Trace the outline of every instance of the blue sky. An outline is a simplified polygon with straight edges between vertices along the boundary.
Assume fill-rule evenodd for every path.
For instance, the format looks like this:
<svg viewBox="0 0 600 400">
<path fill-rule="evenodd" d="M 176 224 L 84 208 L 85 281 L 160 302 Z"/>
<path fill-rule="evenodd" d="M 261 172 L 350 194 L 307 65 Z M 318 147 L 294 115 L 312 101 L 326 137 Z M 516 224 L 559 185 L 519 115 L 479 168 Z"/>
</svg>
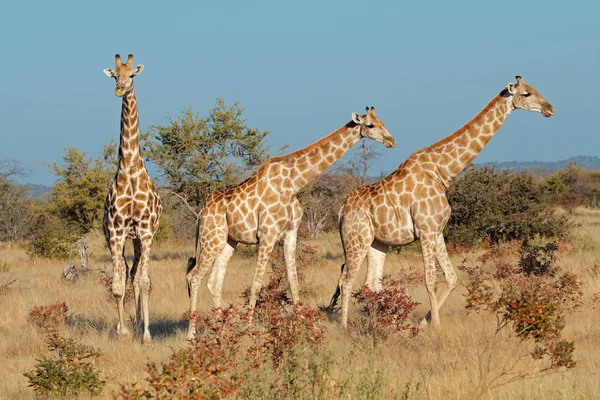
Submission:
<svg viewBox="0 0 600 400">
<path fill-rule="evenodd" d="M 548 120 L 537 114 L 516 110 L 474 162 L 510 160 L 556 160 L 578 155 L 600 155 L 600 138 L 597 121 L 600 87 L 600 3 L 591 1 L 413 2 L 321 1 L 315 2 L 216 1 L 212 2 L 38 1 L 1 2 L 0 9 L 0 42 L 2 51 L 0 97 L 1 156 L 15 159 L 31 170 L 27 182 L 51 184 L 55 179 L 41 162 L 59 162 L 65 148 L 73 146 L 90 154 L 99 153 L 104 143 L 118 138 L 121 101 L 113 95 L 114 83 L 102 73 L 102 68 L 114 68 L 114 53 L 134 54 L 136 62 L 146 66 L 136 83 L 142 131 L 149 126 L 166 123 L 166 116 L 176 116 L 189 106 L 204 115 L 218 97 L 223 95 L 228 104 L 239 100 L 249 127 L 272 130 L 268 142 L 274 149 L 288 143 L 290 151 L 305 147 L 348 122 L 352 111 L 363 112 L 366 105 L 377 107 L 378 116 L 398 142 L 395 149 L 380 148 L 382 155 L 370 173 L 390 172 L 414 151 L 447 136 L 471 119 L 507 83 L 520 74 L 555 106 L 556 115 Z"/>
</svg>

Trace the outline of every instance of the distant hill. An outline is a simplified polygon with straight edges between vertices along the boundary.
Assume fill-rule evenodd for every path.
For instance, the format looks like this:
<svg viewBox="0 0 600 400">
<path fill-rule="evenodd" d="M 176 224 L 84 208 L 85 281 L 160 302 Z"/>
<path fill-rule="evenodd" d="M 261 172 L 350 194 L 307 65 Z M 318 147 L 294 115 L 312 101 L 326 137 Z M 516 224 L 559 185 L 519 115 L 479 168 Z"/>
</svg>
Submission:
<svg viewBox="0 0 600 400">
<path fill-rule="evenodd" d="M 545 162 L 539 161 L 507 161 L 478 164 L 480 166 L 487 166 L 494 167 L 498 170 L 508 170 L 511 172 L 515 172 L 526 171 L 544 174 L 548 174 L 566 167 L 571 163 L 586 170 L 600 170 L 600 157 L 594 156 L 576 156 L 565 160 Z"/>
<path fill-rule="evenodd" d="M 28 197 L 29 196 L 38 199 L 42 198 L 45 194 L 49 193 L 52 189 L 52 187 L 43 185 L 35 184 L 26 184 Z"/>
</svg>

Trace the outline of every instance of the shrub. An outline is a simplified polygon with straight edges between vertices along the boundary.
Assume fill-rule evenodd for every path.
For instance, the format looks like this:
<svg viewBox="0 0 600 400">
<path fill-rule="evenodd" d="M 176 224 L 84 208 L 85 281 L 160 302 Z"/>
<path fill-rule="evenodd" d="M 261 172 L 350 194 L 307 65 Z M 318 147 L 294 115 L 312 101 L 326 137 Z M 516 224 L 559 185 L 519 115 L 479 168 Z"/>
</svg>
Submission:
<svg viewBox="0 0 600 400">
<path fill-rule="evenodd" d="M 555 264 L 559 245 L 555 242 L 551 242 L 543 246 L 527 245 L 529 244 L 524 243 L 520 250 L 520 259 L 518 265 L 521 272 L 526 275 L 545 276 L 554 277 L 560 268 Z"/>
<path fill-rule="evenodd" d="M 33 236 L 29 243 L 27 252 L 30 257 L 35 258 L 47 258 L 66 259 L 69 255 L 71 245 L 79 239 L 79 233 L 68 229 L 57 217 L 49 214 L 39 215 L 36 221 Z"/>
<path fill-rule="evenodd" d="M 31 309 L 29 313 L 29 321 L 34 325 L 44 331 L 57 331 L 60 325 L 64 323 L 67 318 L 68 308 L 65 302 L 61 302 L 45 306 L 36 306 Z"/>
<path fill-rule="evenodd" d="M 380 342 L 384 342 L 393 334 L 408 330 L 411 330 L 413 334 L 416 334 L 417 327 L 412 327 L 407 322 L 411 313 L 419 303 L 414 302 L 405 292 L 401 285 L 400 281 L 395 280 L 388 275 L 386 275 L 381 278 L 382 289 L 378 292 L 365 285 L 355 292 L 351 294 L 359 308 L 359 316 L 357 319 L 350 321 L 350 325 L 354 327 L 359 333 L 371 336 L 376 343 Z"/>
<path fill-rule="evenodd" d="M 49 358 L 45 357 L 38 359 L 33 371 L 24 373 L 37 396 L 48 397 L 73 397 L 85 392 L 91 395 L 98 395 L 106 382 L 100 378 L 99 373 L 93 365 L 96 359 L 101 356 L 100 352 L 92 347 L 77 343 L 74 339 L 67 339 L 55 333 L 50 333 L 47 338 L 48 347 L 51 352 L 56 352 L 56 358 Z"/>
<path fill-rule="evenodd" d="M 96 395 L 100 393 L 105 383 L 100 377 L 99 371 L 93 365 L 102 354 L 98 350 L 86 345 L 81 344 L 70 338 L 65 338 L 59 334 L 59 328 L 67 319 L 68 308 L 64 301 L 46 306 L 35 306 L 29 313 L 29 321 L 46 333 L 46 342 L 50 351 L 56 354 L 55 358 L 44 357 L 37 360 L 33 370 L 24 373 L 37 396 L 42 397 L 74 397 L 86 392 L 90 395 Z"/>
<path fill-rule="evenodd" d="M 197 322 L 205 330 L 189 341 L 189 346 L 173 353 L 168 361 L 160 366 L 150 362 L 146 367 L 149 389 L 140 388 L 137 384 L 121 386 L 120 397 L 130 399 L 155 398 L 201 399 L 235 397 L 250 398 L 299 398 L 291 393 L 309 393 L 309 385 L 325 386 L 321 371 L 324 364 L 314 358 L 325 332 L 319 323 L 322 317 L 316 312 L 300 305 L 296 306 L 288 316 L 283 308 L 276 305 L 270 310 L 268 321 L 264 325 L 250 324 L 251 311 L 232 306 L 222 310 L 213 310 L 211 314 Z M 310 382 L 301 380 L 299 371 L 303 372 L 303 376 L 310 376 Z M 259 377 L 263 382 L 256 383 Z"/>
<path fill-rule="evenodd" d="M 487 240 L 492 244 L 497 244 L 501 241 L 522 240 L 532 238 L 536 236 L 549 237 L 561 236 L 567 234 L 568 222 L 565 217 L 555 215 L 551 197 L 541 185 L 536 184 L 531 176 L 524 173 L 514 174 L 506 171 L 496 172 L 495 169 L 471 167 L 453 181 L 447 193 L 448 200 L 452 208 L 452 213 L 445 230 L 445 236 L 451 244 L 459 244 L 472 245 L 478 242 Z"/>
<path fill-rule="evenodd" d="M 505 261 L 499 264 L 500 254 L 495 248 L 480 258 L 478 268 L 462 269 L 470 275 L 467 284 L 467 310 L 480 314 L 490 314 L 495 316 L 492 331 L 479 336 L 485 344 L 479 351 L 479 381 L 474 389 L 473 398 L 480 398 L 493 389 L 516 381 L 575 367 L 576 363 L 573 358 L 574 343 L 562 339 L 562 332 L 565 326 L 564 312 L 580 307 L 582 295 L 581 284 L 575 275 L 567 272 L 555 277 L 561 270 L 555 265 L 553 256 L 557 246 L 538 246 L 533 252 L 531 246 L 521 251 L 522 256 L 518 266 Z M 490 262 L 513 272 L 509 274 L 498 273 L 499 270 L 485 271 Z"/>
</svg>

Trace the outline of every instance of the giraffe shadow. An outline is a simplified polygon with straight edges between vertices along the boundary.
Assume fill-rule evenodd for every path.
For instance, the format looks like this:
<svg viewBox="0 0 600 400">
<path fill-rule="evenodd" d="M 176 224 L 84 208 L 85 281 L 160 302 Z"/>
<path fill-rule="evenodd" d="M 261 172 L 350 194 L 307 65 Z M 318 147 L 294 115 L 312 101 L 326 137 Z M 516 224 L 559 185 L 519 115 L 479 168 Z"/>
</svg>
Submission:
<svg viewBox="0 0 600 400">
<path fill-rule="evenodd" d="M 66 321 L 66 326 L 80 334 L 87 334 L 92 333 L 101 335 L 107 333 L 109 337 L 116 336 L 116 330 L 113 323 L 101 318 L 88 317 L 82 314 L 76 314 L 68 317 Z"/>
<path fill-rule="evenodd" d="M 176 336 L 180 334 L 185 334 L 187 331 L 189 320 L 185 319 L 176 320 L 165 318 L 156 318 L 151 320 L 149 325 L 149 329 L 153 339 L 162 340 Z"/>
</svg>

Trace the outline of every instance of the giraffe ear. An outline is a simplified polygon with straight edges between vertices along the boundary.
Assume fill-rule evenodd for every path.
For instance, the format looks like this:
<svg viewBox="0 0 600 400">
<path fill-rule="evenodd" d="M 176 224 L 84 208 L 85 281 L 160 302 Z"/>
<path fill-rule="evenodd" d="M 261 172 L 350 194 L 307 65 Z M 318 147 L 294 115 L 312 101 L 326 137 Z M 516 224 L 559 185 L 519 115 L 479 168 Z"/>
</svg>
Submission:
<svg viewBox="0 0 600 400">
<path fill-rule="evenodd" d="M 113 77 L 115 76 L 115 72 L 111 69 L 107 69 L 109 68 L 103 70 L 103 71 L 107 76 L 112 78 Z"/>
<path fill-rule="evenodd" d="M 506 87 L 508 91 L 511 95 L 513 95 L 517 93 L 517 90 L 514 84 L 509 82 Z"/>
<path fill-rule="evenodd" d="M 136 68 L 133 69 L 133 75 L 137 75 L 141 73 L 144 67 L 144 65 L 143 64 L 139 64 Z"/>
<path fill-rule="evenodd" d="M 361 125 L 364 121 L 363 117 L 359 114 L 355 112 L 353 112 L 352 115 L 352 119 L 356 124 Z"/>
</svg>

